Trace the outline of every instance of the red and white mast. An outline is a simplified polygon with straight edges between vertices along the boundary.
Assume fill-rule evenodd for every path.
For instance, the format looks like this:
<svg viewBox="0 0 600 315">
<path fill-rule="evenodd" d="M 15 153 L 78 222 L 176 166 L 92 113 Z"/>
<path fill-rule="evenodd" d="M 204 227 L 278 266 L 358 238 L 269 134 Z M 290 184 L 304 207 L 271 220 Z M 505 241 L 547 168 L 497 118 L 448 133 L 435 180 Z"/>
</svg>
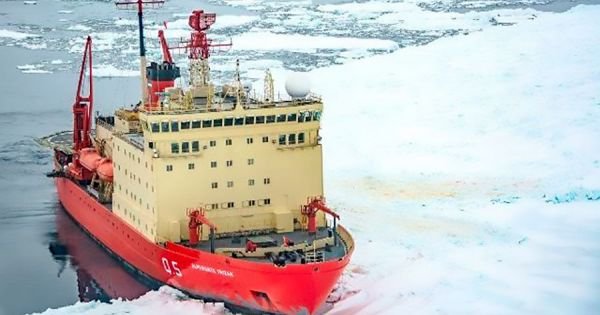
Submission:
<svg viewBox="0 0 600 315">
<path fill-rule="evenodd" d="M 216 21 L 216 13 L 207 13 L 203 10 L 194 10 L 189 17 L 188 24 L 192 29 L 191 35 L 189 40 L 183 40 L 176 46 L 170 48 L 175 49 L 184 49 L 188 56 L 190 67 L 190 82 L 192 86 L 197 87 L 207 86 L 210 81 L 208 59 L 211 53 L 217 51 L 226 51 L 232 46 L 231 41 L 228 43 L 218 43 L 208 38 L 206 32 Z"/>
</svg>

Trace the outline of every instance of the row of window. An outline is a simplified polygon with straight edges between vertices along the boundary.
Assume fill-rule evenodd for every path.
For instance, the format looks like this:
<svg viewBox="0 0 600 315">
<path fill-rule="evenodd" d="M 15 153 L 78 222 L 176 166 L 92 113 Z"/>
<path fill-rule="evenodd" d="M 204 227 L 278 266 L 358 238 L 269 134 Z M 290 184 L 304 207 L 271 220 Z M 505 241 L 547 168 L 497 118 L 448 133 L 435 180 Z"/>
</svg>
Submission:
<svg viewBox="0 0 600 315">
<path fill-rule="evenodd" d="M 135 217 L 134 211 L 129 211 L 125 208 L 124 207 L 124 212 L 125 216 L 128 216 L 131 221 L 139 227 L 141 228 L 141 221 L 139 217 L 137 217 L 137 222 L 136 219 L 136 215 Z M 152 227 L 148 231 L 148 224 L 145 224 L 145 228 L 146 232 L 150 232 L 150 234 L 154 234 L 154 231 Z M 117 204 L 119 210 L 120 210 L 120 206 L 121 205 Z"/>
<path fill-rule="evenodd" d="M 171 153 L 175 154 L 184 153 L 190 153 L 190 152 L 194 153 L 200 151 L 200 141 L 190 141 L 192 142 L 171 143 Z M 216 140 L 210 140 L 209 143 L 210 147 L 215 147 L 217 143 Z M 262 136 L 262 143 L 267 143 L 269 140 L 269 136 Z M 229 146 L 233 143 L 232 139 L 225 139 L 225 145 Z M 252 144 L 254 138 L 250 137 L 246 139 L 247 144 Z M 154 142 L 149 142 L 148 145 L 150 149 L 154 149 Z M 305 137 L 302 135 L 302 139 Z"/>
<path fill-rule="evenodd" d="M 200 144 L 199 141 L 193 141 L 191 142 L 173 143 L 171 143 L 171 153 L 177 154 L 181 152 L 182 153 L 199 152 L 200 148 Z M 153 147 L 153 143 L 151 142 L 150 141 L 151 145 L 149 146 Z"/>
<path fill-rule="evenodd" d="M 269 197 L 264 199 L 252 200 L 247 200 L 242 202 L 242 207 L 246 208 L 247 207 L 262 206 L 271 205 L 271 201 Z M 214 203 L 209 206 L 213 210 L 220 209 L 218 208 L 226 209 L 235 208 L 237 203 L 233 202 L 225 202 L 220 204 L 218 203 Z"/>
<path fill-rule="evenodd" d="M 268 185 L 271 183 L 270 178 L 265 178 L 263 179 L 263 183 L 264 185 Z M 227 184 L 227 188 L 231 188 L 234 187 L 234 182 L 232 181 L 227 181 L 226 186 Z M 255 180 L 253 179 L 248 179 L 248 186 L 254 186 L 255 184 Z M 218 182 L 212 182 L 211 184 L 211 188 L 213 189 L 217 189 L 218 187 Z"/>
<path fill-rule="evenodd" d="M 233 118 L 233 117 L 222 118 L 206 120 L 198 120 L 184 121 L 180 122 L 175 120 L 158 122 L 151 122 L 148 126 L 144 124 L 144 127 L 155 133 L 160 132 L 177 132 L 190 129 L 209 128 L 232 126 L 238 126 L 259 124 L 263 124 L 287 122 L 304 122 L 319 121 L 321 113 L 320 111 L 306 111 L 304 112 L 287 114 L 260 116 L 249 116 Z"/>
<path fill-rule="evenodd" d="M 129 191 L 128 189 L 125 189 L 125 195 L 135 202 L 139 202 L 139 205 L 142 206 L 142 198 L 137 196 L 133 191 Z M 146 207 L 146 209 L 150 211 L 150 206 L 147 202 Z M 121 193 L 122 189 L 120 183 L 118 186 L 118 189 Z M 152 213 L 154 213 L 154 207 L 152 207 Z M 154 192 L 154 189 L 152 185 L 152 192 Z M 145 186 L 148 187 L 148 184 Z"/>
<path fill-rule="evenodd" d="M 305 133 L 300 133 L 296 134 L 292 134 L 284 135 L 286 134 L 279 135 L 279 145 L 284 145 L 289 144 L 287 145 L 303 144 L 305 141 Z"/>
<path fill-rule="evenodd" d="M 166 165 L 166 170 L 167 172 L 171 172 L 174 170 L 173 165 L 169 164 L 170 165 Z M 213 168 L 217 168 L 218 163 L 216 162 L 218 161 L 211 161 L 210 163 L 210 167 Z M 188 163 L 188 170 L 194 170 L 195 168 L 195 163 Z M 232 167 L 233 165 L 233 161 L 231 160 L 227 160 L 226 162 L 226 166 L 228 167 Z M 254 160 L 254 158 L 247 159 L 247 164 L 250 165 L 254 165 Z"/>
</svg>

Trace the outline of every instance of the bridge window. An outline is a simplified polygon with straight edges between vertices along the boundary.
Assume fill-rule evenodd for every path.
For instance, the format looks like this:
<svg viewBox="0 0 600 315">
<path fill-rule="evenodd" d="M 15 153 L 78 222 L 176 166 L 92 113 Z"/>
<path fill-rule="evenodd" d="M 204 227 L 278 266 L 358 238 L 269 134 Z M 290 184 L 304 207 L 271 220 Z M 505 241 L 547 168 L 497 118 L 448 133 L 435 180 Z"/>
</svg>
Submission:
<svg viewBox="0 0 600 315">
<path fill-rule="evenodd" d="M 213 122 L 213 127 L 219 127 L 223 126 L 223 119 L 215 119 Z"/>
<path fill-rule="evenodd" d="M 224 123 L 225 126 L 232 126 L 233 124 L 233 118 L 225 118 Z"/>
<path fill-rule="evenodd" d="M 304 143 L 305 139 L 305 134 L 303 133 L 299 133 L 298 136 L 298 144 L 300 144 Z"/>
<path fill-rule="evenodd" d="M 190 121 L 182 121 L 181 124 L 181 128 L 182 130 L 186 129 L 190 129 Z"/>
<path fill-rule="evenodd" d="M 245 124 L 248 125 L 250 124 L 254 124 L 254 120 L 255 120 L 253 116 L 247 116 L 245 119 Z"/>
<path fill-rule="evenodd" d="M 179 153 L 179 143 L 172 143 L 171 146 L 171 152 L 175 154 L 178 153 Z"/>
<path fill-rule="evenodd" d="M 297 117 L 297 114 L 295 113 L 291 113 L 293 114 L 289 114 L 288 117 L 287 121 L 289 122 L 293 122 L 296 121 Z"/>
<path fill-rule="evenodd" d="M 183 142 L 181 145 L 181 152 L 184 153 L 189 153 L 189 142 Z"/>
<path fill-rule="evenodd" d="M 289 134 L 288 137 L 288 144 L 292 145 L 296 143 L 296 135 L 294 134 Z"/>
<path fill-rule="evenodd" d="M 161 132 L 169 132 L 169 123 L 168 121 L 165 121 L 161 122 Z"/>
<path fill-rule="evenodd" d="M 158 122 L 152 122 L 151 125 L 151 129 L 153 133 L 161 132 L 160 131 L 160 126 Z"/>
<path fill-rule="evenodd" d="M 191 127 L 192 129 L 196 129 L 201 128 L 201 122 L 198 120 L 193 120 L 191 123 Z"/>
<path fill-rule="evenodd" d="M 286 143 L 286 135 L 279 135 L 279 145 L 285 145 Z"/>
<path fill-rule="evenodd" d="M 300 114 L 299 112 L 298 118 L 298 122 L 304 122 L 306 114 L 306 112 L 301 112 Z"/>
<path fill-rule="evenodd" d="M 243 125 L 244 123 L 244 117 L 237 117 L 239 118 L 235 118 L 235 124 L 236 126 Z"/>
<path fill-rule="evenodd" d="M 275 121 L 275 115 L 268 115 L 270 116 L 266 116 L 266 122 L 269 123 L 274 123 Z"/>
<path fill-rule="evenodd" d="M 313 120 L 318 121 L 320 120 L 321 112 L 319 111 L 315 111 L 313 114 Z"/>
<path fill-rule="evenodd" d="M 312 112 L 308 111 L 310 112 L 305 112 L 305 116 L 304 118 L 305 122 L 309 122 L 312 121 Z"/>
<path fill-rule="evenodd" d="M 199 152 L 199 141 L 192 141 L 192 152 Z"/>
<path fill-rule="evenodd" d="M 202 128 L 207 128 L 212 126 L 212 120 L 203 120 L 202 123 Z"/>
<path fill-rule="evenodd" d="M 281 114 L 277 116 L 277 122 L 285 122 L 286 120 L 286 114 Z"/>
<path fill-rule="evenodd" d="M 265 123 L 265 116 L 256 116 L 256 124 L 261 124 Z"/>
<path fill-rule="evenodd" d="M 171 130 L 172 132 L 176 132 L 179 131 L 179 125 L 178 121 L 172 121 L 171 124 Z"/>
</svg>

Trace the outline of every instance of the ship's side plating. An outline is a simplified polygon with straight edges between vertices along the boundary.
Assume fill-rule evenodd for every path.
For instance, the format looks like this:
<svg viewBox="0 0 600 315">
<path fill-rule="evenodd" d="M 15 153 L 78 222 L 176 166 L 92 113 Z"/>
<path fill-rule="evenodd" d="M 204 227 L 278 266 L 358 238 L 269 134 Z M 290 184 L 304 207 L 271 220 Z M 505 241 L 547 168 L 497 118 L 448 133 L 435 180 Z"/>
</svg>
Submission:
<svg viewBox="0 0 600 315">
<path fill-rule="evenodd" d="M 353 248 L 351 236 L 341 227 L 340 235 L 348 245 L 349 253 L 341 259 L 317 264 L 289 264 L 284 267 L 277 267 L 269 263 L 245 261 L 228 257 L 190 249 L 170 242 L 162 246 L 151 241 L 92 197 L 81 186 L 66 178 L 58 177 L 55 181 L 60 200 L 67 211 L 82 227 L 98 241 L 125 262 L 144 275 L 182 290 L 195 296 L 219 300 L 254 309 L 278 313 L 295 314 L 312 313 L 322 304 L 349 261 Z"/>
</svg>

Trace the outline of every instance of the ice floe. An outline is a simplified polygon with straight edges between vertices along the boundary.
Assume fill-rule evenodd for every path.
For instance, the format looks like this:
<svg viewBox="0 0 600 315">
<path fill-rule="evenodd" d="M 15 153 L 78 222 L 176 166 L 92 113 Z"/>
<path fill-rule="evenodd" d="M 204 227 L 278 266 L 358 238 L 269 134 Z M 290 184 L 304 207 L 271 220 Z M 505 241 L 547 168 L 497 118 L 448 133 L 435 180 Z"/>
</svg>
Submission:
<svg viewBox="0 0 600 315">
<path fill-rule="evenodd" d="M 86 32 L 92 30 L 92 28 L 91 27 L 80 24 L 78 24 L 70 26 L 66 29 L 74 31 L 79 31 Z"/>
<path fill-rule="evenodd" d="M 140 74 L 139 70 L 134 70 L 120 69 L 110 64 L 102 64 L 94 66 L 93 71 L 93 76 L 98 77 L 128 77 L 139 76 Z"/>
<path fill-rule="evenodd" d="M 4 29 L 0 29 L 0 38 L 8 38 L 18 40 L 35 37 L 40 37 L 40 35 L 33 34 L 20 32 L 9 30 Z"/>
<path fill-rule="evenodd" d="M 137 26 L 138 24 L 139 23 L 135 20 L 119 18 L 120 19 L 115 19 L 114 24 L 118 26 Z"/>
<path fill-rule="evenodd" d="M 151 314 L 171 315 L 188 314 L 196 314 L 215 315 L 224 313 L 224 307 L 222 303 L 205 303 L 189 298 L 182 293 L 174 289 L 167 287 L 162 287 L 157 291 L 152 291 L 134 300 L 129 301 L 120 299 L 112 300 L 110 304 L 96 301 L 83 303 L 79 302 L 73 305 L 57 309 L 49 309 L 42 313 L 48 315 L 74 314 L 89 315 L 114 314 L 146 315 Z"/>
<path fill-rule="evenodd" d="M 234 44 L 233 49 L 238 50 L 278 51 L 284 50 L 291 51 L 311 52 L 320 49 L 335 49 L 342 50 L 363 49 L 392 51 L 398 49 L 398 44 L 389 40 L 338 37 L 324 36 L 316 36 L 297 34 L 279 34 L 261 30 L 249 32 L 233 37 Z"/>
<path fill-rule="evenodd" d="M 600 71 L 600 38 L 594 30 L 600 29 L 600 6 L 579 6 L 563 14 L 546 13 L 509 27 L 485 29 L 481 32 L 438 40 L 422 47 L 405 48 L 388 55 L 377 56 L 312 71 L 314 85 L 324 98 L 327 113 L 323 117 L 323 130 L 326 188 L 329 198 L 354 233 L 357 243 L 352 265 L 344 279 L 344 288 L 357 292 L 338 303 L 330 314 L 440 314 L 593 313 L 599 306 L 600 282 L 597 269 L 599 261 L 600 215 L 596 199 L 600 184 L 597 163 L 600 133 Z M 586 182 L 585 190 L 563 190 L 559 187 L 575 187 Z M 568 192 L 541 197 L 547 191 Z M 366 272 L 355 274 L 353 267 Z"/>
</svg>

